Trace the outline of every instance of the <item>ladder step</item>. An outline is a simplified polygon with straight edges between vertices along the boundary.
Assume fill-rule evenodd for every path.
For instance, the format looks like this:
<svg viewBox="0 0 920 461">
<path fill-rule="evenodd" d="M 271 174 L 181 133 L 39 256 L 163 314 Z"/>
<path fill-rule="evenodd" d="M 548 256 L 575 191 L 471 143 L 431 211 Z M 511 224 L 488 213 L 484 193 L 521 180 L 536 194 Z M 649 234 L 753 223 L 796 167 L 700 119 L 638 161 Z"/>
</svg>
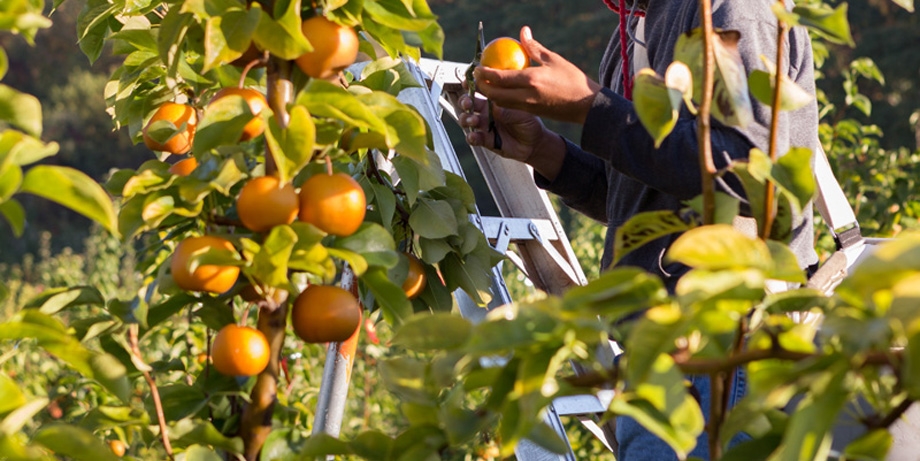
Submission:
<svg viewBox="0 0 920 461">
<path fill-rule="evenodd" d="M 606 411 L 615 393 L 613 390 L 600 390 L 597 395 L 589 394 L 558 397 L 553 401 L 553 405 L 557 413 L 561 416 L 577 416 L 595 414 L 602 414 Z"/>
</svg>

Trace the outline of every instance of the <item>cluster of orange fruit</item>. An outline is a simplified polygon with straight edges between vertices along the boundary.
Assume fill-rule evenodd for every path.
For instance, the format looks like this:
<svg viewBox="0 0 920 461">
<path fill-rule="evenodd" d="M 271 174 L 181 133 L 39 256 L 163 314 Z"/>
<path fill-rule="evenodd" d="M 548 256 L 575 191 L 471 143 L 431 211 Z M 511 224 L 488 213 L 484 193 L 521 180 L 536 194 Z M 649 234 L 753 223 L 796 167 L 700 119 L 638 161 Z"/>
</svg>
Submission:
<svg viewBox="0 0 920 461">
<path fill-rule="evenodd" d="M 302 183 L 299 194 L 292 183 L 282 184 L 277 177 L 269 175 L 251 178 L 242 188 L 236 200 L 237 215 L 244 226 L 254 232 L 264 233 L 279 225 L 291 224 L 298 217 L 330 235 L 345 236 L 353 234 L 363 222 L 367 204 L 363 189 L 352 177 L 343 173 L 314 175 Z M 361 306 L 353 294 L 336 286 L 310 285 L 294 299 L 290 319 L 294 331 L 302 340 L 312 343 L 343 341 L 352 336 L 361 322 Z M 314 78 L 331 79 L 356 60 L 359 39 L 353 29 L 333 22 L 320 15 L 303 21 L 302 32 L 314 49 L 295 60 L 302 72 Z M 174 250 L 170 265 L 173 281 L 183 290 L 221 294 L 229 291 L 237 282 L 241 268 L 231 265 L 199 264 L 192 269 L 189 259 L 207 249 L 237 252 L 230 240 L 210 235 L 184 238 Z M 210 359 L 218 372 L 233 376 L 253 376 L 263 371 L 270 360 L 270 346 L 264 334 L 255 328 L 231 324 L 220 330 L 213 340 Z M 190 105 L 168 102 L 158 108 L 145 126 L 142 139 L 150 149 L 180 155 L 191 151 L 198 119 L 197 110 Z M 264 123 L 260 115 L 268 104 L 262 92 L 245 88 L 223 88 L 212 97 L 209 104 L 231 95 L 243 97 L 254 117 L 244 127 L 240 142 L 256 138 L 264 132 Z M 409 298 L 415 297 L 423 289 L 425 280 L 424 268 L 418 259 L 409 255 L 409 272 L 402 289 Z M 151 125 L 162 120 L 170 121 L 177 130 L 168 140 L 161 142 L 150 134 Z M 197 168 L 196 157 L 190 156 L 170 166 L 171 174 L 187 176 Z"/>
</svg>

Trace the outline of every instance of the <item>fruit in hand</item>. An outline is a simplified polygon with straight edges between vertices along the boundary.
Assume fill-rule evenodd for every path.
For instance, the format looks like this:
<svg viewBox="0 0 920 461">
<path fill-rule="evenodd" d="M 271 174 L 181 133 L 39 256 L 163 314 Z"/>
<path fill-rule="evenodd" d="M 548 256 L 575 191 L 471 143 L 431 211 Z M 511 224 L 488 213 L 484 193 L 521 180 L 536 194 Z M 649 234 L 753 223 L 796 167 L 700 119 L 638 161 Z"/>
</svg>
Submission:
<svg viewBox="0 0 920 461">
<path fill-rule="evenodd" d="M 177 162 L 169 167 L 168 171 L 172 174 L 179 176 L 188 176 L 197 167 L 198 163 L 196 157 L 190 157 Z"/>
<path fill-rule="evenodd" d="M 158 108 L 148 122 L 143 131 L 143 138 L 146 146 L 152 150 L 167 152 L 173 154 L 183 154 L 191 150 L 197 123 L 197 112 L 192 106 L 170 102 L 166 102 Z M 151 131 L 158 129 L 152 125 L 160 121 L 169 121 L 178 129 L 172 136 L 165 140 Z"/>
<path fill-rule="evenodd" d="M 223 327 L 214 338 L 211 350 L 213 366 L 219 372 L 228 376 L 253 376 L 262 372 L 268 364 L 270 356 L 270 349 L 268 341 L 262 332 L 250 327 L 230 324 Z"/>
<path fill-rule="evenodd" d="M 409 262 L 407 275 L 402 285 L 402 289 L 408 298 L 412 299 L 417 296 L 424 289 L 426 278 L 424 267 L 417 257 L 408 253 L 407 255 Z"/>
<path fill-rule="evenodd" d="M 296 59 L 296 63 L 303 72 L 313 78 L 330 79 L 356 61 L 359 45 L 358 36 L 352 28 L 335 23 L 322 16 L 315 16 L 302 22 L 302 32 L 313 48 L 313 50 L 302 55 Z"/>
<path fill-rule="evenodd" d="M 239 141 L 247 141 L 261 135 L 264 131 L 264 122 L 260 115 L 268 105 L 266 98 L 261 92 L 252 89 L 244 88 L 228 87 L 220 90 L 212 97 L 211 104 L 220 99 L 232 95 L 237 95 L 243 98 L 246 102 L 253 116 L 253 118 L 245 125 Z"/>
<path fill-rule="evenodd" d="M 288 183 L 282 187 L 278 178 L 273 176 L 262 176 L 251 179 L 241 190 L 237 199 L 237 213 L 240 219 L 247 228 L 256 232 L 265 232 L 278 225 L 289 224 L 297 217 L 299 209 L 299 198 L 292 184 Z"/>
<path fill-rule="evenodd" d="M 192 272 L 189 267 L 189 261 L 192 255 L 207 248 L 212 248 L 235 252 L 236 250 L 230 242 L 222 238 L 212 236 L 188 237 L 178 244 L 173 254 L 170 268 L 173 279 L 178 286 L 185 290 L 215 293 L 219 294 L 227 291 L 235 284 L 240 272 L 239 267 L 226 265 L 200 264 Z"/>
<path fill-rule="evenodd" d="M 483 66 L 501 70 L 521 70 L 530 66 L 530 58 L 520 42 L 510 37 L 501 37 L 495 39 L 485 46 L 482 52 L 480 63 Z"/>
<path fill-rule="evenodd" d="M 364 219 L 366 210 L 366 197 L 359 183 L 351 177 L 343 173 L 329 174 L 317 174 L 307 179 L 301 186 L 299 217 L 301 221 L 310 223 L 327 233 L 338 236 L 347 236 L 353 234 L 360 226 Z"/>
<path fill-rule="evenodd" d="M 348 291 L 336 286 L 310 285 L 295 300 L 292 309 L 291 320 L 292 326 L 297 336 L 306 342 L 313 343 L 337 342 L 346 340 L 356 331 L 361 321 L 361 308 L 356 298 Z"/>
</svg>

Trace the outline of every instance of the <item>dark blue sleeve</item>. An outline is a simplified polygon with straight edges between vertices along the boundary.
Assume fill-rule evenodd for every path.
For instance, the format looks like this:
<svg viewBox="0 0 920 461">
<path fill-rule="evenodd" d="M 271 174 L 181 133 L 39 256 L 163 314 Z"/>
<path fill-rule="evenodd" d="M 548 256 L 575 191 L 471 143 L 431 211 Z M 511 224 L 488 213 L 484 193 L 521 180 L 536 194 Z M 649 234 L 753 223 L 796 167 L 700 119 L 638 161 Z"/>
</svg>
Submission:
<svg viewBox="0 0 920 461">
<path fill-rule="evenodd" d="M 701 171 L 699 163 L 696 118 L 683 116 L 677 123 L 673 131 L 658 148 L 654 148 L 654 141 L 639 121 L 632 102 L 608 89 L 603 89 L 596 97 L 583 129 L 581 144 L 584 150 L 609 163 L 612 168 L 625 175 L 652 188 L 682 200 L 691 199 L 701 193 Z M 713 119 L 711 133 L 712 147 L 715 166 L 720 171 L 726 168 L 731 160 L 746 159 L 753 144 L 746 136 L 737 130 L 724 126 Z M 740 182 L 733 174 L 724 174 L 719 189 L 740 197 L 744 196 Z"/>
<path fill-rule="evenodd" d="M 566 205 L 602 223 L 607 224 L 607 202 L 608 188 L 605 162 L 599 158 L 585 152 L 578 146 L 565 138 L 566 150 L 563 164 L 556 178 L 552 182 L 535 172 L 534 179 L 537 186 L 561 197 Z"/>
</svg>

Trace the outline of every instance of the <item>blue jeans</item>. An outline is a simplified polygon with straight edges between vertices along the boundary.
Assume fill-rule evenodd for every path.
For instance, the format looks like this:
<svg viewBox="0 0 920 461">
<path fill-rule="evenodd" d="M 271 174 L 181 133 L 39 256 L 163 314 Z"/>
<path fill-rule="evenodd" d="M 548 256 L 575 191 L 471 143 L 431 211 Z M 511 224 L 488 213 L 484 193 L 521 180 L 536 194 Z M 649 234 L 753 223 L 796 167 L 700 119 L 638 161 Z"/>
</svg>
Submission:
<svg viewBox="0 0 920 461">
<path fill-rule="evenodd" d="M 671 447 L 651 433 L 630 417 L 621 416 L 616 418 L 616 437 L 618 444 L 618 448 L 616 457 L 617 461 L 650 461 L 677 460 L 676 455 Z M 700 399 L 700 404 L 704 417 L 708 422 L 710 405 L 710 381 L 708 375 L 690 375 L 686 377 L 696 390 Z M 729 396 L 729 408 L 733 407 L 746 393 L 747 385 L 745 371 L 741 368 L 737 368 L 732 383 Z M 705 431 L 698 437 L 696 446 L 689 456 L 705 460 L 709 458 L 707 433 Z M 738 434 L 731 441 L 730 446 L 739 443 L 750 438 L 745 434 Z"/>
</svg>

